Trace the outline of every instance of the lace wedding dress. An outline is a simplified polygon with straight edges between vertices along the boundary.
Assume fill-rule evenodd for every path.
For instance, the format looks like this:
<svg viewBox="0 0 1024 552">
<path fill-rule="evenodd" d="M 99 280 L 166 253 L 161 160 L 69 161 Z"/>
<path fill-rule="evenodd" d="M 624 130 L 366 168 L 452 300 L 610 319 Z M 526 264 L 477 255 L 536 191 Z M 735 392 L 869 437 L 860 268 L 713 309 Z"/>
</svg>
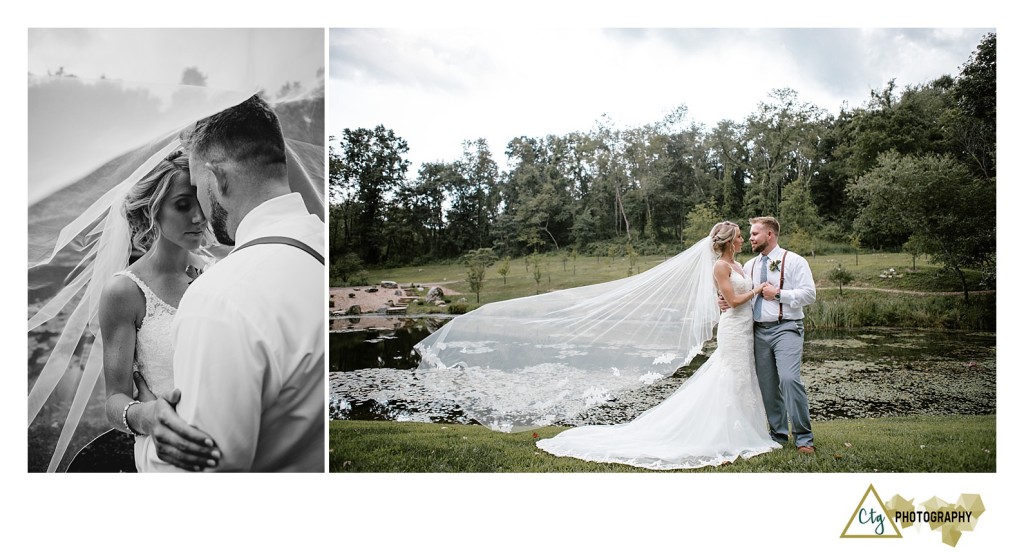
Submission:
<svg viewBox="0 0 1024 552">
<path fill-rule="evenodd" d="M 152 392 L 158 396 L 165 396 L 174 390 L 173 373 L 173 345 L 171 337 L 171 327 L 176 309 L 161 299 L 134 273 L 127 270 L 114 274 L 127 276 L 139 287 L 145 296 L 146 311 L 143 321 L 137 330 L 134 369 L 141 373 Z M 135 446 L 136 467 L 138 467 L 145 436 L 136 437 Z"/>
<path fill-rule="evenodd" d="M 658 470 L 695 468 L 735 461 L 739 457 L 748 458 L 781 447 L 769 437 L 764 409 L 754 370 L 752 313 L 750 308 L 728 309 L 721 317 L 718 326 L 718 347 L 705 364 L 665 401 L 626 424 L 571 428 L 552 438 L 538 441 L 537 447 L 557 456 L 568 456 L 596 462 L 611 462 Z M 735 269 L 729 277 L 737 294 L 751 290 L 751 281 Z"/>
</svg>

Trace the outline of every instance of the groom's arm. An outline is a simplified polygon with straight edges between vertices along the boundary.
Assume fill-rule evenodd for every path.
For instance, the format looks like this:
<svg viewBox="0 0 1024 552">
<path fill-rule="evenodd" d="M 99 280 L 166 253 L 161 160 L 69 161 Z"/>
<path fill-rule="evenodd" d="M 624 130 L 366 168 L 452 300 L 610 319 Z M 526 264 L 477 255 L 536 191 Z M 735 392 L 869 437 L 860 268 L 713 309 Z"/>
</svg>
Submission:
<svg viewBox="0 0 1024 552">
<path fill-rule="evenodd" d="M 816 299 L 816 290 L 811 270 L 806 260 L 802 257 L 795 257 L 789 260 L 790 265 L 786 267 L 786 289 L 780 290 L 780 302 L 798 308 L 813 304 Z"/>
<path fill-rule="evenodd" d="M 216 442 L 222 456 L 218 465 L 213 471 L 248 471 L 252 466 L 258 441 L 262 396 L 263 367 L 267 365 L 259 347 L 253 345 L 253 330 L 242 315 L 223 300 L 205 295 L 186 297 L 175 318 L 174 378 L 176 387 L 181 390 L 181 400 L 177 406 L 177 412 L 186 422 L 208 433 Z M 148 467 L 155 471 L 168 471 L 174 468 L 160 461 L 154 450 L 146 452 Z"/>
</svg>

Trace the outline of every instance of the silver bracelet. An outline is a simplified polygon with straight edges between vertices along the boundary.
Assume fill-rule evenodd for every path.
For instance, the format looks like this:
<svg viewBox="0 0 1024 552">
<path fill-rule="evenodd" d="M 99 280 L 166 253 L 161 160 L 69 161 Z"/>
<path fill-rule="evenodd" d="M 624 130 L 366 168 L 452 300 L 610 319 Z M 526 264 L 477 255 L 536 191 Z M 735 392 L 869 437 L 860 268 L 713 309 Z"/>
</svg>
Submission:
<svg viewBox="0 0 1024 552">
<path fill-rule="evenodd" d="M 136 437 L 141 435 L 132 429 L 128 422 L 127 415 L 128 411 L 130 407 L 136 404 L 141 404 L 141 402 L 137 400 L 133 400 L 128 402 L 124 408 L 122 414 L 122 420 L 125 427 L 128 433 Z"/>
</svg>

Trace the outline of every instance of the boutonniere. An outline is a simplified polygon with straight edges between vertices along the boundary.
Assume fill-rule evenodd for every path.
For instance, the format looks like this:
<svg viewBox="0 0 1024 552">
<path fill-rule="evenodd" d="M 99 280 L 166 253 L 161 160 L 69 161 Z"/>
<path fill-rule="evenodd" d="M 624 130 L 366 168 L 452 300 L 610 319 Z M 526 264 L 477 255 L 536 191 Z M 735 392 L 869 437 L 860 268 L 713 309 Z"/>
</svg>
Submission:
<svg viewBox="0 0 1024 552">
<path fill-rule="evenodd" d="M 769 270 L 773 272 L 775 272 L 779 271 L 779 267 L 781 263 L 781 260 L 773 260 L 769 262 Z"/>
<path fill-rule="evenodd" d="M 188 285 L 192 283 L 203 273 L 203 269 L 194 266 L 190 264 L 185 269 L 186 276 L 190 278 Z"/>
</svg>

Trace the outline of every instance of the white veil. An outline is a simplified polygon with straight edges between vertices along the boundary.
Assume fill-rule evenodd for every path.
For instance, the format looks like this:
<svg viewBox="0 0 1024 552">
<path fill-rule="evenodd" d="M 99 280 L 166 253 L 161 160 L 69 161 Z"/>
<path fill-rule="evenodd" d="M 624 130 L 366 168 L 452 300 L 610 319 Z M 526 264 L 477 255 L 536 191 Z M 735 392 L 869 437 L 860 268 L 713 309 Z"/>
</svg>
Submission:
<svg viewBox="0 0 1024 552">
<path fill-rule="evenodd" d="M 720 316 L 713 273 L 715 257 L 708 237 L 676 256 L 641 274 L 615 281 L 489 304 L 456 318 L 415 346 L 422 358 L 416 374 L 434 392 L 457 403 L 468 416 L 495 430 L 516 431 L 558 423 L 630 389 L 670 374 L 691 361 L 710 337 Z"/>
<path fill-rule="evenodd" d="M 197 120 L 238 103 L 261 90 L 255 83 L 243 90 L 226 91 L 197 86 L 58 76 L 29 75 L 28 343 L 28 417 L 30 470 L 39 469 L 45 457 L 48 472 L 65 469 L 70 458 L 89 440 L 109 428 L 104 411 L 105 393 L 102 375 L 102 348 L 97 319 L 100 292 L 113 273 L 125 269 L 132 254 L 128 225 L 120 209 L 127 190 L 171 152 L 180 147 L 179 134 Z M 264 93 L 280 118 L 285 136 L 291 187 L 303 196 L 308 210 L 324 219 L 323 73 L 309 75 L 314 85 L 302 87 L 290 80 L 277 96 Z M 268 40 L 282 37 L 271 30 L 230 30 L 231 35 L 241 32 L 248 42 L 241 51 L 231 50 L 239 64 L 253 63 Z M 322 31 L 313 29 L 307 51 L 323 64 Z M 142 111 L 131 99 L 149 105 Z"/>
</svg>

